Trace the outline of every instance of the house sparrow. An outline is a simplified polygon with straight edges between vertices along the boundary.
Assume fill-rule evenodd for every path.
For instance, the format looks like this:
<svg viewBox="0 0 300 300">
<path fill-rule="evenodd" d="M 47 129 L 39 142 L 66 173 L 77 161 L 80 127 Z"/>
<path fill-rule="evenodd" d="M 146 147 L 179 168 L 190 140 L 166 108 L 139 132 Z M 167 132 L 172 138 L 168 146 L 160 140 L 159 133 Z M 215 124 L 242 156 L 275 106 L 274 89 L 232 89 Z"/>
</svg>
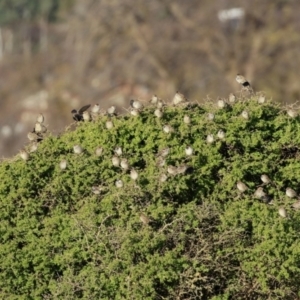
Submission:
<svg viewBox="0 0 300 300">
<path fill-rule="evenodd" d="M 177 168 L 174 166 L 171 165 L 167 167 L 167 172 L 171 175 L 176 175 L 177 173 Z"/>
<path fill-rule="evenodd" d="M 115 106 L 111 106 L 111 107 L 107 109 L 107 114 L 110 116 L 116 115 L 116 107 Z"/>
<path fill-rule="evenodd" d="M 130 106 L 134 109 L 139 110 L 143 109 L 143 105 L 140 101 L 136 100 L 130 100 Z"/>
<path fill-rule="evenodd" d="M 113 128 L 113 122 L 111 120 L 107 120 L 105 124 L 106 128 L 109 130 Z"/>
<path fill-rule="evenodd" d="M 114 167 L 119 167 L 120 163 L 120 158 L 117 156 L 113 156 L 112 159 L 112 163 Z"/>
<path fill-rule="evenodd" d="M 74 145 L 73 148 L 74 153 L 77 154 L 81 154 L 83 152 L 83 148 L 79 145 Z"/>
<path fill-rule="evenodd" d="M 123 186 L 123 181 L 119 179 L 120 180 L 116 180 L 115 182 L 115 186 L 118 188 L 122 188 Z"/>
<path fill-rule="evenodd" d="M 244 110 L 241 115 L 244 119 L 248 120 L 249 118 L 249 113 L 248 112 Z"/>
<path fill-rule="evenodd" d="M 264 174 L 262 175 L 261 176 L 261 181 L 266 184 L 270 183 L 271 181 L 269 177 L 267 176 L 269 175 Z"/>
<path fill-rule="evenodd" d="M 47 129 L 42 123 L 37 122 L 35 123 L 34 132 L 37 133 L 44 133 L 48 130 Z"/>
<path fill-rule="evenodd" d="M 138 179 L 138 174 L 136 170 L 135 169 L 131 169 L 130 174 L 131 179 L 135 181 Z"/>
<path fill-rule="evenodd" d="M 261 95 L 257 98 L 259 99 L 257 100 L 259 104 L 261 104 L 265 103 L 265 96 Z"/>
<path fill-rule="evenodd" d="M 161 109 L 157 108 L 154 112 L 154 115 L 158 118 L 162 118 L 163 116 L 163 111 L 162 113 Z"/>
<path fill-rule="evenodd" d="M 160 182 L 164 182 L 167 181 L 168 177 L 166 174 L 161 174 L 160 178 L 159 179 Z"/>
<path fill-rule="evenodd" d="M 42 138 L 41 134 L 32 132 L 29 132 L 27 135 L 27 136 L 30 141 L 34 141 L 39 142 L 43 140 L 43 136 Z"/>
<path fill-rule="evenodd" d="M 33 142 L 33 144 L 32 142 L 29 148 L 29 151 L 30 153 L 35 152 L 38 148 L 38 143 L 37 142 Z"/>
<path fill-rule="evenodd" d="M 207 143 L 211 144 L 212 143 L 214 142 L 214 136 L 211 134 L 209 134 L 206 139 Z"/>
<path fill-rule="evenodd" d="M 289 198 L 293 198 L 297 197 L 297 195 L 296 191 L 291 188 L 287 187 L 289 188 L 286 188 L 286 194 Z"/>
<path fill-rule="evenodd" d="M 298 116 L 298 112 L 292 109 L 288 109 L 287 112 L 288 115 L 292 118 L 296 118 Z"/>
<path fill-rule="evenodd" d="M 163 126 L 163 131 L 166 133 L 170 133 L 174 131 L 174 129 L 172 128 L 173 127 L 167 124 Z"/>
<path fill-rule="evenodd" d="M 187 156 L 191 156 L 193 153 L 193 148 L 191 146 L 187 146 L 185 149 L 185 153 Z"/>
<path fill-rule="evenodd" d="M 280 216 L 284 218 L 288 217 L 287 216 L 287 213 L 285 208 L 284 207 L 280 207 L 278 211 Z"/>
<path fill-rule="evenodd" d="M 224 131 L 223 130 L 219 130 L 217 134 L 218 138 L 220 139 L 224 139 L 226 135 Z"/>
<path fill-rule="evenodd" d="M 173 101 L 172 101 L 174 105 L 176 105 L 186 102 L 187 100 L 184 95 L 178 92 L 177 91 L 174 97 L 173 96 Z"/>
<path fill-rule="evenodd" d="M 44 121 L 44 118 L 43 114 L 39 114 L 37 118 L 36 122 L 41 123 L 45 122 Z"/>
<path fill-rule="evenodd" d="M 165 148 L 161 150 L 157 153 L 157 156 L 165 157 L 168 156 L 169 152 L 170 154 L 170 148 L 168 147 L 166 148 Z"/>
<path fill-rule="evenodd" d="M 140 221 L 145 225 L 148 225 L 150 221 L 150 219 L 143 213 L 141 213 L 139 217 L 140 217 Z"/>
<path fill-rule="evenodd" d="M 97 147 L 95 151 L 96 156 L 101 156 L 103 152 L 103 148 L 101 147 Z"/>
<path fill-rule="evenodd" d="M 25 161 L 27 161 L 29 159 L 29 155 L 25 150 L 21 150 L 20 153 L 20 157 Z"/>
<path fill-rule="evenodd" d="M 131 108 L 130 113 L 130 114 L 134 116 L 138 116 L 140 114 L 139 110 L 135 109 L 136 108 Z"/>
<path fill-rule="evenodd" d="M 299 210 L 300 208 L 300 201 L 298 201 L 294 203 L 293 202 L 292 206 L 295 210 Z"/>
<path fill-rule="evenodd" d="M 189 166 L 185 164 L 183 164 L 177 167 L 177 172 L 175 173 L 180 174 L 191 173 L 192 170 L 193 172 L 193 167 Z"/>
<path fill-rule="evenodd" d="M 115 151 L 116 155 L 121 156 L 123 153 L 122 148 L 119 146 L 117 146 L 114 151 Z"/>
<path fill-rule="evenodd" d="M 236 101 L 236 96 L 232 93 L 230 93 L 229 96 L 229 102 L 231 103 L 235 103 Z"/>
<path fill-rule="evenodd" d="M 245 183 L 244 183 L 240 181 L 237 182 L 237 186 L 238 190 L 242 193 L 245 192 L 248 188 Z"/>
<path fill-rule="evenodd" d="M 215 116 L 213 113 L 208 113 L 207 115 L 207 119 L 211 121 L 214 120 Z"/>
<path fill-rule="evenodd" d="M 64 159 L 60 161 L 59 166 L 61 170 L 65 170 L 67 167 L 67 161 L 68 160 Z"/>
<path fill-rule="evenodd" d="M 243 88 L 249 88 L 250 90 L 251 86 L 250 84 L 245 78 L 245 77 L 239 74 L 237 74 L 236 79 L 237 82 L 243 86 Z"/>
<path fill-rule="evenodd" d="M 223 99 L 219 99 L 217 102 L 217 106 L 221 109 L 225 108 L 226 107 L 226 103 Z"/>
<path fill-rule="evenodd" d="M 121 168 L 126 171 L 127 170 L 129 169 L 129 164 L 127 159 L 126 158 L 122 158 L 120 164 Z"/>
<path fill-rule="evenodd" d="M 188 125 L 191 123 L 191 120 L 189 116 L 188 115 L 184 115 L 184 117 L 183 122 Z"/>
<path fill-rule="evenodd" d="M 91 115 L 88 111 L 84 111 L 82 115 L 84 121 L 87 122 L 91 121 Z"/>
</svg>

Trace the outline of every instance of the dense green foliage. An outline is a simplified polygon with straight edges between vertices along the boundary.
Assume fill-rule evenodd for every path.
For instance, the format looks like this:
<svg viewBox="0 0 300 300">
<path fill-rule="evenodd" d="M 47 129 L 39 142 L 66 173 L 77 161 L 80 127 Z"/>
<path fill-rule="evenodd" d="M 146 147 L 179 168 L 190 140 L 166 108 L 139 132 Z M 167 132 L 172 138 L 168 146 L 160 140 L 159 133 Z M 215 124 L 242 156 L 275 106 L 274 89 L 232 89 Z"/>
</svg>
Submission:
<svg viewBox="0 0 300 300">
<path fill-rule="evenodd" d="M 299 159 L 300 117 L 290 118 L 282 108 L 271 102 L 258 104 L 256 96 L 247 100 L 243 99 L 222 109 L 211 103 L 200 106 L 195 104 L 179 107 L 167 106 L 160 120 L 153 115 L 154 107 L 149 106 L 138 116 L 124 116 L 112 117 L 113 129 L 106 129 L 107 116 L 100 117 L 97 121 L 80 123 L 74 131 L 67 130 L 58 137 L 50 136 L 40 143 L 38 150 L 31 154 L 27 162 L 18 157 L 10 161 L 3 161 L 0 166 L 0 299 L 216 299 L 295 299 L 299 297 L 300 267 L 299 213 L 290 207 L 297 200 L 288 198 L 285 194 L 286 187 L 298 189 L 300 165 Z M 140 176 L 135 183 L 128 172 L 112 165 L 115 146 L 123 147 L 123 155 Z M 261 174 L 268 174 L 272 182 L 263 188 L 273 199 L 270 205 L 254 197 L 255 189 L 262 185 Z M 174 176 L 167 173 L 167 166 L 178 166 L 185 163 L 194 169 Z M 170 146 L 165 166 L 157 167 L 158 151 Z M 243 194 L 237 191 L 237 181 L 243 181 L 250 188 Z M 84 149 L 83 154 L 74 154 L 72 147 L 79 143 Z M 287 209 L 288 218 L 282 218 L 277 211 L 282 205 Z M 184 152 L 187 145 L 193 146 L 194 154 L 188 158 Z M 141 212 L 152 219 L 148 225 L 140 221 Z M 170 124 L 175 131 L 167 134 L 162 129 L 164 124 Z M 227 133 L 224 140 L 217 139 L 217 132 L 221 129 Z M 92 193 L 92 187 L 100 185 L 103 189 L 99 195 Z M 62 159 L 67 159 L 67 168 L 61 171 L 59 164 Z M 213 134 L 216 140 L 210 145 L 206 139 L 208 134 Z M 103 155 L 95 156 L 95 148 L 103 146 Z M 117 188 L 114 182 L 119 179 L 123 180 L 124 188 Z M 250 113 L 248 121 L 241 116 L 243 109 Z M 216 114 L 213 121 L 207 120 L 208 111 Z M 192 124 L 183 123 L 184 115 L 190 116 Z M 158 180 L 162 174 L 169 175 L 166 182 Z"/>
</svg>

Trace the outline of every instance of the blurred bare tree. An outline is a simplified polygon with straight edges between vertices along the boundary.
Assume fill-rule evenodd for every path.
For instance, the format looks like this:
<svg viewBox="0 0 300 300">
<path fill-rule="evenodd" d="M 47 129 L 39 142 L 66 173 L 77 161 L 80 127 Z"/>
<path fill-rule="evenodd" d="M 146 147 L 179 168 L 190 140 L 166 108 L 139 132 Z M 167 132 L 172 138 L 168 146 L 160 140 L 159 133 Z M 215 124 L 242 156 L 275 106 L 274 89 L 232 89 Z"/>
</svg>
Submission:
<svg viewBox="0 0 300 300">
<path fill-rule="evenodd" d="M 146 1 L 140 0 L 77 0 L 65 2 L 61 0 L 47 0 L 48 5 L 39 7 L 39 14 L 33 9 L 34 5 L 27 9 L 26 1 L 21 0 L 23 12 L 9 22 L 0 14 L 2 25 L 0 32 L 0 89 L 2 117 L 1 127 L 21 122 L 26 124 L 23 134 L 24 140 L 31 121 L 33 125 L 35 115 L 42 110 L 48 117 L 51 129 L 57 129 L 71 122 L 70 110 L 85 103 L 100 102 L 105 108 L 113 103 L 121 107 L 127 107 L 131 97 L 147 99 L 154 93 L 167 100 L 171 99 L 177 89 L 190 99 L 202 101 L 207 95 L 224 97 L 240 88 L 234 80 L 236 73 L 241 73 L 249 80 L 256 90 L 262 90 L 270 97 L 280 102 L 289 103 L 299 99 L 300 91 L 298 83 L 298 66 L 300 62 L 300 20 L 298 16 L 300 2 L 295 0 L 273 0 L 259 1 L 233 0 L 203 1 L 191 0 L 187 1 L 159 0 Z M 10 136 L 9 146 L 0 148 L 1 153 L 8 154 L 20 147 L 20 138 L 14 146 Z M 46 105 L 28 105 L 29 98 L 32 103 L 41 103 L 46 101 Z M 41 100 L 38 96 L 32 101 L 34 95 L 48 95 Z M 22 131 L 10 130 L 16 136 Z M 31 12 L 29 19 L 27 11 Z"/>
</svg>

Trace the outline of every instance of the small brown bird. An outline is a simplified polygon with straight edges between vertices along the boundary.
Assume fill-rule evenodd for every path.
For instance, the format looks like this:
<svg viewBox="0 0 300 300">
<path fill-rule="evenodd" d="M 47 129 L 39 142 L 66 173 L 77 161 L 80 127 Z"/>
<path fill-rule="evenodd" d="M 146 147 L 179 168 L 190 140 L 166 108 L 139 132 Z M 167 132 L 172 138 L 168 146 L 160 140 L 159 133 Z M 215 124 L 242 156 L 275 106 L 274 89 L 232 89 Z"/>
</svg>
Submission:
<svg viewBox="0 0 300 300">
<path fill-rule="evenodd" d="M 166 174 L 161 174 L 160 179 L 159 177 L 160 182 L 164 182 L 167 181 L 168 177 Z"/>
<path fill-rule="evenodd" d="M 174 130 L 172 126 L 167 124 L 163 126 L 163 130 L 165 133 L 169 133 L 174 132 Z"/>
<path fill-rule="evenodd" d="M 280 207 L 278 210 L 280 216 L 284 218 L 288 217 L 287 216 L 287 213 L 285 208 L 284 207 Z"/>
<path fill-rule="evenodd" d="M 177 174 L 185 174 L 193 172 L 193 167 L 190 166 L 185 164 L 183 164 L 177 167 Z"/>
<path fill-rule="evenodd" d="M 20 157 L 25 161 L 27 161 L 29 159 L 29 155 L 25 150 L 21 150 L 20 153 Z"/>
<path fill-rule="evenodd" d="M 296 118 L 298 116 L 298 112 L 296 110 L 292 109 L 288 109 L 287 112 L 288 116 L 292 118 Z"/>
<path fill-rule="evenodd" d="M 103 152 L 103 148 L 101 147 L 97 147 L 95 151 L 96 156 L 101 156 Z"/>
<path fill-rule="evenodd" d="M 191 156 L 193 153 L 193 148 L 191 146 L 187 146 L 185 149 L 185 153 L 187 156 Z"/>
<path fill-rule="evenodd" d="M 119 179 L 120 180 L 116 180 L 115 182 L 115 186 L 118 188 L 122 188 L 124 184 L 123 185 L 123 181 Z"/>
<path fill-rule="evenodd" d="M 261 95 L 257 98 L 259 99 L 257 100 L 259 104 L 261 104 L 265 103 L 265 96 Z"/>
<path fill-rule="evenodd" d="M 43 114 L 39 114 L 37 118 L 37 122 L 39 123 L 43 123 L 44 122 L 44 118 Z"/>
<path fill-rule="evenodd" d="M 145 225 L 148 225 L 150 223 L 150 219 L 143 213 L 141 213 L 139 217 L 140 217 L 140 221 Z"/>
<path fill-rule="evenodd" d="M 237 74 L 236 79 L 236 81 L 240 84 L 245 88 L 251 88 L 251 86 L 249 82 L 245 79 L 245 77 L 239 74 Z"/>
<path fill-rule="evenodd" d="M 46 125 L 45 127 L 42 123 L 36 122 L 35 126 L 33 131 L 37 133 L 43 133 L 47 132 L 47 130 Z"/>
<path fill-rule="evenodd" d="M 212 144 L 214 142 L 214 138 L 213 134 L 208 134 L 206 139 L 207 143 Z"/>
<path fill-rule="evenodd" d="M 177 173 L 177 168 L 174 166 L 171 165 L 167 167 L 167 172 L 171 175 L 176 175 Z"/>
<path fill-rule="evenodd" d="M 91 112 L 95 114 L 98 114 L 100 111 L 100 105 L 99 104 L 95 104 L 91 109 Z"/>
<path fill-rule="evenodd" d="M 144 106 L 143 105 L 140 101 L 136 100 L 132 100 L 134 99 L 130 100 L 130 106 L 134 109 L 138 110 L 142 110 Z"/>
<path fill-rule="evenodd" d="M 83 112 L 87 110 L 90 106 L 90 104 L 88 105 L 86 105 L 79 109 L 78 111 L 74 109 L 71 111 L 73 118 L 76 121 L 83 121 Z"/>
<path fill-rule="evenodd" d="M 297 195 L 296 191 L 291 188 L 288 187 L 286 190 L 286 194 L 289 198 L 293 198 L 297 197 Z"/>
<path fill-rule="evenodd" d="M 163 113 L 161 109 L 157 108 L 154 112 L 154 115 L 158 118 L 162 118 L 163 117 Z"/>
<path fill-rule="evenodd" d="M 33 132 L 29 132 L 27 135 L 27 136 L 30 141 L 34 141 L 39 142 L 43 140 L 43 137 L 38 133 Z"/>
<path fill-rule="evenodd" d="M 254 196 L 255 198 L 260 199 L 264 198 L 266 195 L 266 194 L 263 189 L 264 188 L 260 187 L 255 191 Z"/>
<path fill-rule="evenodd" d="M 65 170 L 67 167 L 67 161 L 68 160 L 65 159 L 61 160 L 59 165 L 61 170 Z"/>
<path fill-rule="evenodd" d="M 187 100 L 184 95 L 180 93 L 179 94 L 178 90 L 173 98 L 173 101 L 172 101 L 174 105 L 178 105 L 187 101 Z"/>
<path fill-rule="evenodd" d="M 161 150 L 157 153 L 157 156 L 165 157 L 168 156 L 169 152 L 170 154 L 170 148 L 168 147 L 166 148 L 165 148 Z"/>
<path fill-rule="evenodd" d="M 99 117 L 100 113 L 100 106 L 99 104 L 95 104 L 91 109 L 91 117 L 94 121 L 95 120 Z"/>
<path fill-rule="evenodd" d="M 217 106 L 221 109 L 222 109 L 226 107 L 226 102 L 222 99 L 218 99 L 217 104 Z"/>
<path fill-rule="evenodd" d="M 130 114 L 134 116 L 139 116 L 140 112 L 140 110 L 133 108 L 130 109 Z"/>
<path fill-rule="evenodd" d="M 122 148 L 119 146 L 117 146 L 114 151 L 116 154 L 116 155 L 121 156 L 123 153 Z"/>
<path fill-rule="evenodd" d="M 91 115 L 88 111 L 84 111 L 82 115 L 84 121 L 87 122 L 91 121 L 92 117 L 91 119 Z"/>
<path fill-rule="evenodd" d="M 33 142 L 33 144 L 32 142 L 29 148 L 29 152 L 31 153 L 37 151 L 38 147 L 38 143 L 37 142 Z"/>
<path fill-rule="evenodd" d="M 240 181 L 237 182 L 237 187 L 240 192 L 243 193 L 248 189 L 247 185 L 244 183 Z"/>
<path fill-rule="evenodd" d="M 249 115 L 248 111 L 244 110 L 241 115 L 244 119 L 248 120 L 249 119 Z"/>
<path fill-rule="evenodd" d="M 292 206 L 295 210 L 299 210 L 300 208 L 300 201 L 298 201 L 294 203 L 293 202 Z"/>
<path fill-rule="evenodd" d="M 153 95 L 149 102 L 151 104 L 156 105 L 157 104 L 159 99 L 158 98 L 156 95 Z"/>
<path fill-rule="evenodd" d="M 138 179 L 138 173 L 135 169 L 131 169 L 130 174 L 131 179 L 135 181 Z"/>
<path fill-rule="evenodd" d="M 127 159 L 126 158 L 122 158 L 120 164 L 121 168 L 126 171 L 129 169 L 129 164 Z"/>
<path fill-rule="evenodd" d="M 264 174 L 262 175 L 261 176 L 261 181 L 265 184 L 269 184 L 271 181 L 269 177 L 267 176 L 269 175 Z"/>
<path fill-rule="evenodd" d="M 208 113 L 207 115 L 207 119 L 211 121 L 213 121 L 215 117 L 216 116 L 212 113 Z"/>
<path fill-rule="evenodd" d="M 73 148 L 74 153 L 77 154 L 81 154 L 83 152 L 83 148 L 79 145 L 74 145 Z"/>
<path fill-rule="evenodd" d="M 107 109 L 107 113 L 109 116 L 113 116 L 116 115 L 116 107 L 115 106 L 111 106 L 111 107 Z"/>
<path fill-rule="evenodd" d="M 230 93 L 229 96 L 229 102 L 231 103 L 235 103 L 236 101 L 236 96 L 232 93 Z"/>
<path fill-rule="evenodd" d="M 163 167 L 164 166 L 166 161 L 165 160 L 162 156 L 158 156 L 156 161 L 156 165 L 159 167 Z"/>
<path fill-rule="evenodd" d="M 111 120 L 107 120 L 105 124 L 106 128 L 109 130 L 113 128 L 113 126 L 114 126 L 112 121 Z"/>
<path fill-rule="evenodd" d="M 113 166 L 118 167 L 119 167 L 120 163 L 120 158 L 117 156 L 113 156 L 112 158 L 112 162 Z"/>
<path fill-rule="evenodd" d="M 188 115 L 184 115 L 184 117 L 183 122 L 188 125 L 191 123 L 191 120 L 189 116 Z"/>
<path fill-rule="evenodd" d="M 217 134 L 218 138 L 222 140 L 225 139 L 226 134 L 225 133 L 223 130 L 219 130 Z"/>
<path fill-rule="evenodd" d="M 105 187 L 104 187 L 100 185 L 96 186 L 93 186 L 92 188 L 92 192 L 96 195 L 102 194 L 100 193 L 105 190 Z"/>
</svg>

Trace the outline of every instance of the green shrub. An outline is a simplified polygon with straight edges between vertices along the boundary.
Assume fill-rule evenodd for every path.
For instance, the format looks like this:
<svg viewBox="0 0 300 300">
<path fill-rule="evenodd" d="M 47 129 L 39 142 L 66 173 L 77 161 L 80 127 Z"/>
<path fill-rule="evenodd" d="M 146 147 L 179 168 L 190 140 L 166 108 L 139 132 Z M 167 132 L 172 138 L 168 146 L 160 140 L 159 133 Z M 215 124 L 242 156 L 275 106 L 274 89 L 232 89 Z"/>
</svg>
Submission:
<svg viewBox="0 0 300 300">
<path fill-rule="evenodd" d="M 178 107 L 166 106 L 162 120 L 154 116 L 154 107 L 149 106 L 137 117 L 125 115 L 111 118 L 115 127 L 107 131 L 105 123 L 109 117 L 103 116 L 96 121 L 78 124 L 75 131 L 67 131 L 57 137 L 50 136 L 40 143 L 37 151 L 30 154 L 30 159 L 24 162 L 20 157 L 2 162 L 0 166 L 0 270 L 0 299 L 295 299 L 299 297 L 300 267 L 299 222 L 298 212 L 291 209 L 292 200 L 286 197 L 285 188 L 291 187 L 297 190 L 300 166 L 299 158 L 300 128 L 299 116 L 291 119 L 283 109 L 271 102 L 257 104 L 257 95 L 249 99 L 240 99 L 236 104 L 219 110 L 211 102 L 201 107 L 195 104 Z M 130 177 L 130 172 L 113 166 L 111 161 L 116 146 L 122 147 L 123 155 L 140 175 L 135 183 Z M 254 197 L 255 188 L 263 185 L 259 177 L 267 173 L 273 182 L 263 187 L 273 201 L 267 204 Z M 173 176 L 167 173 L 167 166 L 179 166 L 183 164 L 190 166 L 187 171 Z M 158 151 L 170 146 L 164 167 L 157 167 Z M 238 181 L 244 182 L 250 188 L 242 195 L 235 186 Z M 277 212 L 282 205 L 287 209 L 288 218 L 282 218 Z M 167 134 L 161 130 L 166 123 L 174 127 L 174 132 Z M 82 145 L 84 152 L 78 155 L 73 153 L 74 144 Z M 194 154 L 188 158 L 184 153 L 187 145 L 193 146 Z M 102 186 L 102 192 L 98 196 L 92 192 L 92 186 Z M 140 219 L 141 212 L 150 219 L 149 224 L 143 224 Z M 215 140 L 211 145 L 206 142 L 207 134 L 214 134 Z M 61 170 L 59 164 L 62 159 L 67 159 L 67 170 Z M 95 156 L 95 148 L 103 146 L 103 156 Z M 219 130 L 227 132 L 223 141 L 216 137 Z M 114 182 L 120 178 L 125 186 L 117 189 Z M 190 115 L 191 125 L 183 123 L 184 115 Z M 250 113 L 248 121 L 241 116 L 243 109 Z M 213 121 L 207 120 L 208 111 L 216 114 Z M 169 175 L 165 182 L 159 181 L 162 174 Z"/>
</svg>

